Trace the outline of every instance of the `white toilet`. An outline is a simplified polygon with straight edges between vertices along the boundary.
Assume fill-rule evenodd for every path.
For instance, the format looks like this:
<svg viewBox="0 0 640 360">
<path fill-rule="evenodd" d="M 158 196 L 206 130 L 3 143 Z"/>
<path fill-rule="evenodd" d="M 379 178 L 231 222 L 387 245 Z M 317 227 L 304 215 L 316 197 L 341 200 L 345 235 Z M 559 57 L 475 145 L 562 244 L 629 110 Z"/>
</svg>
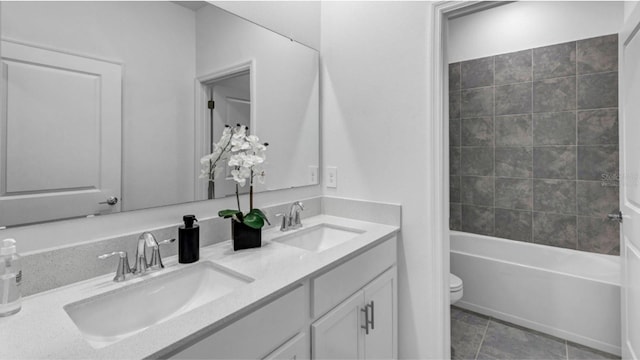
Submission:
<svg viewBox="0 0 640 360">
<path fill-rule="evenodd" d="M 454 304 L 462 298 L 463 294 L 463 284 L 462 279 L 455 275 L 450 273 L 449 275 L 450 295 L 450 304 Z"/>
</svg>

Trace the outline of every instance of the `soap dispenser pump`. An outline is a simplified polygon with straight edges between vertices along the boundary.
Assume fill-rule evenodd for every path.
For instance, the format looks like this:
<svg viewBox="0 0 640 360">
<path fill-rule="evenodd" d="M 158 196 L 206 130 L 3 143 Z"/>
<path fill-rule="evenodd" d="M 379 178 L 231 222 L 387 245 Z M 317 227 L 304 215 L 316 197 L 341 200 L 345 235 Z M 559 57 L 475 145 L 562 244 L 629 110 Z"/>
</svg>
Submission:
<svg viewBox="0 0 640 360">
<path fill-rule="evenodd" d="M 178 253 L 179 257 L 179 263 L 192 263 L 198 261 L 199 257 L 199 226 L 193 223 L 198 221 L 194 215 L 185 215 L 183 217 L 184 225 L 179 226 L 179 249 Z"/>
</svg>

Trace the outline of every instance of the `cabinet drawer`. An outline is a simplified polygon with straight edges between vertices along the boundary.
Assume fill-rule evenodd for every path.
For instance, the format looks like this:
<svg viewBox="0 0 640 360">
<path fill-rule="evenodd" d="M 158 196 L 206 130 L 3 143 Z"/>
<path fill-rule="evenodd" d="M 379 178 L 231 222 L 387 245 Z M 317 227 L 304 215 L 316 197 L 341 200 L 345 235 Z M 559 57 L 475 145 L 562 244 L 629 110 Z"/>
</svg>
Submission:
<svg viewBox="0 0 640 360">
<path fill-rule="evenodd" d="M 311 280 L 312 290 L 312 317 L 316 318 L 324 314 L 348 297 L 360 289 L 384 271 L 396 263 L 396 237 L 394 236 L 366 252 Z"/>
<path fill-rule="evenodd" d="M 302 329 L 307 319 L 309 301 L 306 286 L 301 286 L 296 289 L 277 299 L 226 327 L 189 346 L 175 354 L 171 358 L 184 359 L 260 359 L 290 339 Z"/>
</svg>

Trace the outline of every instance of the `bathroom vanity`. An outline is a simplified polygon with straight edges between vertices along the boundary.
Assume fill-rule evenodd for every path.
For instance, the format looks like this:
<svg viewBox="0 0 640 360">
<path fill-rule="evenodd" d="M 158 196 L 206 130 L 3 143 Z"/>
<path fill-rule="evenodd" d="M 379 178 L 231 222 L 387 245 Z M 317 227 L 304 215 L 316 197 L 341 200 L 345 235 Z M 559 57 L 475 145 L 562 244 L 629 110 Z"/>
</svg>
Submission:
<svg viewBox="0 0 640 360">
<path fill-rule="evenodd" d="M 318 215 L 303 220 L 303 228 L 286 232 L 274 228 L 264 231 L 262 248 L 233 252 L 231 240 L 201 248 L 201 261 L 193 264 L 178 264 L 175 256 L 164 259 L 167 268 L 116 284 L 112 273 L 24 298 L 22 312 L 0 320 L 0 337 L 8 346 L 0 346 L 0 358 L 244 358 L 397 358 L 397 304 L 396 249 L 398 226 L 363 221 L 327 215 Z"/>
</svg>

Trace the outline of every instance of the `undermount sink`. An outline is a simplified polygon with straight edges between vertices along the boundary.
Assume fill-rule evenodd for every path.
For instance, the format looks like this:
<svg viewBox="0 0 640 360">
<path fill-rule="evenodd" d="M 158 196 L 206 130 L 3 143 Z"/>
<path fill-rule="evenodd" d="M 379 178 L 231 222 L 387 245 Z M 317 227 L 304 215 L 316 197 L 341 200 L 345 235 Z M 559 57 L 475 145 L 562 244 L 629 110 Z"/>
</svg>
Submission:
<svg viewBox="0 0 640 360">
<path fill-rule="evenodd" d="M 318 253 L 341 244 L 354 238 L 365 232 L 364 230 L 345 227 L 324 223 L 305 228 L 303 228 L 292 233 L 275 238 L 273 241 L 300 248 L 309 251 Z"/>
<path fill-rule="evenodd" d="M 64 309 L 89 343 L 95 348 L 102 348 L 141 331 L 149 327 L 180 315 L 227 294 L 244 285 L 250 283 L 253 279 L 227 270 L 209 262 L 202 262 L 173 272 L 153 277 L 145 278 L 140 282 L 103 294 L 66 305 Z"/>
</svg>

